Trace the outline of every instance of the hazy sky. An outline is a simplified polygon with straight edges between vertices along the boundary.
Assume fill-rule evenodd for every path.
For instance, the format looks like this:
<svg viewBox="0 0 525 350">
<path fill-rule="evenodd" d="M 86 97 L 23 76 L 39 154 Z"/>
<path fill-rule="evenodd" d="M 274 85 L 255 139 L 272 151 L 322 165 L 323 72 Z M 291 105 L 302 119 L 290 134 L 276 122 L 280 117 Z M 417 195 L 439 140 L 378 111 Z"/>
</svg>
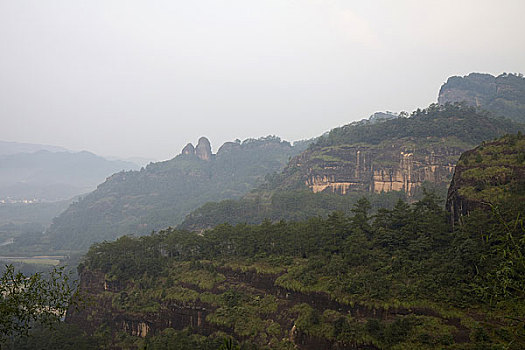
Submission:
<svg viewBox="0 0 525 350">
<path fill-rule="evenodd" d="M 525 72 L 525 0 L 386 0 L 382 1 L 320 0 L 165 0 L 117 0 L 0 0 L 0 140 L 52 144 L 76 150 L 84 149 L 103 155 L 152 157 L 159 160 L 174 157 L 188 141 L 195 143 L 202 134 L 209 138 L 215 151 L 225 141 L 274 134 L 288 140 L 310 138 L 334 127 L 367 117 L 375 111 L 410 111 L 436 101 L 439 88 L 450 75 L 465 75 L 473 71 L 497 74 L 504 72 Z"/>
</svg>

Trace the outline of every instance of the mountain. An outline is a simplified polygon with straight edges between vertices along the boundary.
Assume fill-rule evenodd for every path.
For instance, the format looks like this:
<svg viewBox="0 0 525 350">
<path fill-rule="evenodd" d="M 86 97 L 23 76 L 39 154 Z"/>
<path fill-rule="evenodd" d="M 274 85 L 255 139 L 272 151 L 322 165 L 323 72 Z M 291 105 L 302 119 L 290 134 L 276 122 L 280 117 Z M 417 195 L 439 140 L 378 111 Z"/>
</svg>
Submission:
<svg viewBox="0 0 525 350">
<path fill-rule="evenodd" d="M 51 152 L 64 152 L 69 151 L 62 147 L 57 146 L 36 144 L 14 142 L 0 141 L 0 156 L 8 155 L 12 154 L 21 153 L 31 153 L 44 150 Z"/>
<path fill-rule="evenodd" d="M 48 232 L 52 245 L 60 249 L 86 249 L 94 242 L 114 239 L 125 234 L 146 234 L 152 231 L 179 224 L 188 213 L 207 202 L 239 197 L 264 181 L 265 175 L 281 171 L 291 157 L 301 152 L 307 144 L 296 147 L 274 136 L 257 139 L 248 139 L 241 142 L 227 142 L 220 147 L 216 154 L 212 154 L 210 142 L 204 137 L 200 139 L 196 147 L 191 144 L 187 145 L 178 156 L 168 161 L 150 164 L 139 171 L 120 172 L 110 177 L 94 191 L 69 207 L 65 212 L 55 219 Z"/>
<path fill-rule="evenodd" d="M 137 169 L 136 165 L 130 162 L 116 161 L 110 161 L 89 152 L 53 152 L 46 150 L 40 150 L 33 153 L 19 153 L 0 156 L 0 201 L 9 202 L 55 201 L 69 199 L 75 196 L 92 190 L 109 175 L 122 170 Z"/>
<path fill-rule="evenodd" d="M 164 349 L 167 343 L 175 348 L 214 349 L 229 338 L 231 344 L 253 349 L 517 349 L 524 349 L 523 314 L 525 303 L 525 261 L 523 179 L 525 164 L 523 157 L 524 138 L 519 133 L 488 143 L 462 154 L 460 164 L 471 168 L 456 171 L 450 193 L 466 194 L 470 198 L 490 198 L 498 208 L 480 207 L 472 208 L 461 224 L 453 227 L 447 222 L 447 212 L 437 203 L 435 195 L 428 193 L 411 205 L 401 200 L 391 209 L 381 209 L 372 217 L 367 199 L 359 199 L 348 215 L 336 212 L 325 218 L 318 217 L 299 222 L 264 222 L 258 225 L 220 225 L 202 234 L 171 229 L 138 238 L 126 237 L 92 246 L 81 266 L 81 291 L 92 301 L 86 309 L 68 313 L 67 323 L 92 334 L 107 347 Z M 472 196 L 470 186 L 475 186 L 476 195 Z M 505 194 L 495 198 L 489 193 Z"/>
<path fill-rule="evenodd" d="M 495 77 L 489 74 L 472 73 L 462 77 L 456 76 L 450 77 L 440 90 L 438 100 L 439 104 L 460 102 L 464 102 L 472 106 L 487 110 L 497 115 L 505 116 L 518 122 L 525 123 L 525 79 L 522 74 L 509 74 L 505 73 Z"/>
<path fill-rule="evenodd" d="M 304 152 L 290 161 L 281 174 L 268 178 L 268 182 L 239 201 L 227 201 L 220 203 L 210 203 L 189 215 L 181 225 L 183 229 L 200 230 L 223 223 L 260 223 L 266 218 L 273 220 L 296 220 L 318 215 L 324 216 L 334 210 L 348 211 L 360 196 L 367 195 L 373 204 L 377 203 L 376 207 L 390 207 L 400 197 L 413 201 L 421 196 L 423 186 L 431 187 L 444 195 L 452 177 L 455 166 L 461 154 L 485 140 L 491 140 L 502 135 L 519 130 L 525 130 L 525 126 L 504 118 L 495 117 L 487 112 L 459 104 L 433 105 L 426 109 L 416 111 L 408 117 L 389 118 L 380 122 L 370 123 L 359 122 L 333 129 L 326 135 L 322 136 Z"/>
</svg>

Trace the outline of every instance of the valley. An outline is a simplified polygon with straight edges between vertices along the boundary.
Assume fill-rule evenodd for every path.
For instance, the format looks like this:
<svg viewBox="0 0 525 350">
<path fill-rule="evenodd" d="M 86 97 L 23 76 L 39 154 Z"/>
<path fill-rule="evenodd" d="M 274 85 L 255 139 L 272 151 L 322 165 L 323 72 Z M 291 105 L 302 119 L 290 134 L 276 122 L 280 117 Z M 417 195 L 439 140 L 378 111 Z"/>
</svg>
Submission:
<svg viewBox="0 0 525 350">
<path fill-rule="evenodd" d="M 408 114 L 376 113 L 368 119 L 338 127 L 310 141 L 290 143 L 274 136 L 224 143 L 214 155 L 209 139 L 201 136 L 196 147 L 189 142 L 175 158 L 137 170 L 121 171 L 110 176 L 92 192 L 68 202 L 33 203 L 34 212 L 17 202 L 6 206 L 1 234 L 0 259 L 30 273 L 68 264 L 70 270 L 78 267 L 80 308 L 72 308 L 48 340 L 37 326 L 30 337 L 16 340 L 15 348 L 28 349 L 47 342 L 81 344 L 83 348 L 140 349 L 163 349 L 165 344 L 202 349 L 232 348 L 255 349 L 469 349 L 492 348 L 520 349 L 525 343 L 523 302 L 525 264 L 523 239 L 525 124 L 463 103 L 441 103 Z"/>
</svg>

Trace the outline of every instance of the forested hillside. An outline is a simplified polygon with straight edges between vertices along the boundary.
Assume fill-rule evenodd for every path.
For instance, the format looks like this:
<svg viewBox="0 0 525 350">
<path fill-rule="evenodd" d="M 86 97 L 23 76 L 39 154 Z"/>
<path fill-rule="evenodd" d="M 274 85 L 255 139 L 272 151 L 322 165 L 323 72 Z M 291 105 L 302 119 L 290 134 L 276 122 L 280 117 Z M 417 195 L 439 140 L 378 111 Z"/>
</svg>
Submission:
<svg viewBox="0 0 525 350">
<path fill-rule="evenodd" d="M 259 225 L 220 225 L 202 234 L 171 229 L 140 238 L 123 237 L 115 242 L 97 244 L 90 249 L 81 268 L 82 288 L 98 302 L 84 311 L 70 314 L 67 320 L 104 339 L 113 346 L 159 348 L 163 342 L 193 342 L 195 348 L 204 348 L 228 335 L 249 348 L 298 349 L 444 349 L 469 349 L 492 348 L 522 349 L 525 345 L 524 321 L 525 301 L 525 234 L 522 214 L 525 210 L 521 194 L 510 187 L 504 201 L 494 197 L 491 208 L 475 208 L 453 228 L 447 221 L 447 214 L 433 193 L 425 193 L 422 199 L 410 205 L 401 200 L 391 209 L 381 209 L 374 215 L 370 215 L 370 203 L 362 197 L 352 208 L 349 216 L 336 211 L 324 219 L 319 217 L 299 222 L 264 222 Z M 517 135 L 496 143 L 505 157 L 501 162 L 511 161 L 518 168 L 525 168 L 522 149 L 509 146 L 523 144 L 523 136 Z M 497 185 L 497 177 L 487 166 L 480 176 L 486 180 L 484 191 Z M 195 338 L 191 333 L 199 333 L 209 338 Z M 518 187 L 523 186 L 523 178 L 518 178 Z M 111 332 L 102 333 L 105 324 Z M 492 160 L 491 166 L 498 166 L 497 160 Z M 188 326 L 192 331 L 179 332 Z"/>
<path fill-rule="evenodd" d="M 168 161 L 150 164 L 139 171 L 120 172 L 110 177 L 93 192 L 73 204 L 54 221 L 47 233 L 53 249 L 66 249 L 81 250 L 86 249 L 94 242 L 114 239 L 125 234 L 146 234 L 152 231 L 179 224 L 188 213 L 207 202 L 239 197 L 262 182 L 266 174 L 280 171 L 291 157 L 303 150 L 305 146 L 294 147 L 276 137 L 267 137 L 258 139 L 248 139 L 242 142 L 229 142 L 223 145 L 216 154 L 212 154 L 208 139 L 202 138 L 195 149 L 190 143 L 180 155 Z"/>
<path fill-rule="evenodd" d="M 189 215 L 180 227 L 186 229 L 202 229 L 226 222 L 231 223 L 260 223 L 264 218 L 293 220 L 302 219 L 317 215 L 325 216 L 333 210 L 347 211 L 360 196 L 366 195 L 374 207 L 392 207 L 399 197 L 411 201 L 421 197 L 423 187 L 433 188 L 444 198 L 456 164 L 462 152 L 472 148 L 483 141 L 490 140 L 510 132 L 525 131 L 524 125 L 460 104 L 433 105 L 426 109 L 416 111 L 409 115 L 374 123 L 353 123 L 330 131 L 327 135 L 323 135 L 302 154 L 292 159 L 282 173 L 268 178 L 266 183 L 239 201 L 225 201 L 217 203 L 209 203 Z"/>
</svg>

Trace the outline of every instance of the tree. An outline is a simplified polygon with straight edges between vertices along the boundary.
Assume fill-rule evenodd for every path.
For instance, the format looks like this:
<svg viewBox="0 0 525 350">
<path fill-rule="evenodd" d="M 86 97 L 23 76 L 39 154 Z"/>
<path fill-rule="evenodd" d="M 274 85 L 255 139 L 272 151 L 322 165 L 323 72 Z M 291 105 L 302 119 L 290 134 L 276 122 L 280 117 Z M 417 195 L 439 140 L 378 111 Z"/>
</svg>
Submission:
<svg viewBox="0 0 525 350">
<path fill-rule="evenodd" d="M 20 272 L 15 272 L 13 265 L 7 265 L 4 273 L 0 278 L 0 341 L 18 335 L 26 335 L 35 323 L 50 328 L 64 316 L 72 300 L 78 300 L 74 286 L 70 286 L 70 279 L 68 274 L 64 272 L 64 268 L 55 268 L 47 276 L 40 273 L 27 276 Z"/>
</svg>

